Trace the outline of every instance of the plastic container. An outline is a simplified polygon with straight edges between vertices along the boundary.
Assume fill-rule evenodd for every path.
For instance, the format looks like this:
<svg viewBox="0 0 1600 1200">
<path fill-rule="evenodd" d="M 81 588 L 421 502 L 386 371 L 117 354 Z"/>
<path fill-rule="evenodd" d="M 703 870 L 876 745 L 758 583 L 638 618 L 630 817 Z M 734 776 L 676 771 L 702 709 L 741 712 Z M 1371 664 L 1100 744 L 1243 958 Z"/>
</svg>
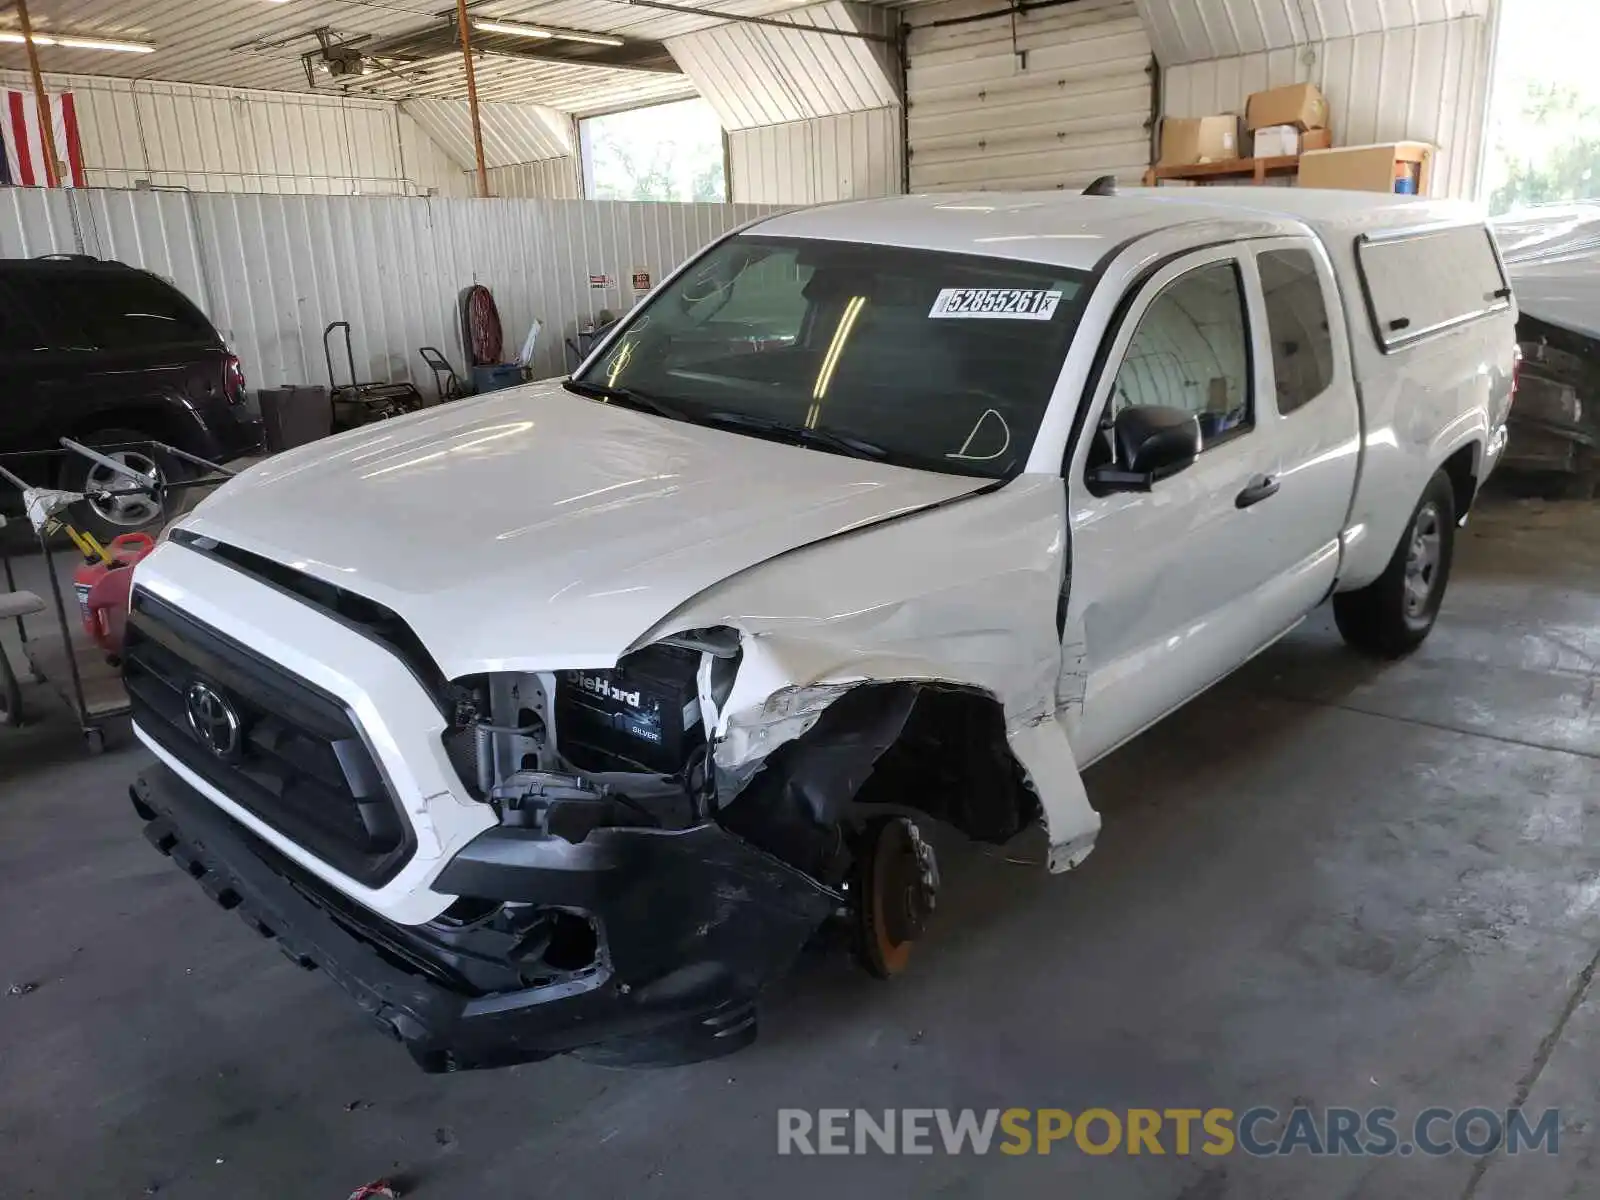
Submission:
<svg viewBox="0 0 1600 1200">
<path fill-rule="evenodd" d="M 82 564 L 74 574 L 74 587 L 85 632 L 108 655 L 119 655 L 123 642 L 129 605 L 133 567 L 155 548 L 156 541 L 151 535 L 139 532 L 118 535 L 106 548 L 112 559 L 110 563 L 98 561 Z"/>
<path fill-rule="evenodd" d="M 522 366 L 514 363 L 496 364 L 473 366 L 472 373 L 475 392 L 482 393 L 517 386 L 524 382 Z"/>
</svg>

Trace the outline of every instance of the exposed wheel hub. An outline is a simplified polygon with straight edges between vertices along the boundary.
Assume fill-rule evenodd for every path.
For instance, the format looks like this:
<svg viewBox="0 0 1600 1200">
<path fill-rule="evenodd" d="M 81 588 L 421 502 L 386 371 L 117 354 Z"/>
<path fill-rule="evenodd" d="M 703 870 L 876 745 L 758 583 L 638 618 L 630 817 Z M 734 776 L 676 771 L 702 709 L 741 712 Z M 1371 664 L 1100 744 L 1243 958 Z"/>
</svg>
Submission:
<svg viewBox="0 0 1600 1200">
<path fill-rule="evenodd" d="M 856 904 L 857 930 L 860 956 L 867 969 L 881 978 L 888 978 L 906 969 L 913 941 L 920 937 L 935 906 L 940 879 L 934 852 L 914 822 L 898 816 L 873 823 L 866 832 L 859 851 L 859 887 Z"/>
<path fill-rule="evenodd" d="M 99 493 L 89 502 L 96 514 L 112 525 L 136 528 L 151 524 L 162 515 L 162 505 L 135 481 L 96 462 L 90 468 L 84 486 L 86 492 Z M 162 475 L 159 465 L 153 458 L 140 451 L 108 451 L 107 456 L 161 483 Z"/>
</svg>

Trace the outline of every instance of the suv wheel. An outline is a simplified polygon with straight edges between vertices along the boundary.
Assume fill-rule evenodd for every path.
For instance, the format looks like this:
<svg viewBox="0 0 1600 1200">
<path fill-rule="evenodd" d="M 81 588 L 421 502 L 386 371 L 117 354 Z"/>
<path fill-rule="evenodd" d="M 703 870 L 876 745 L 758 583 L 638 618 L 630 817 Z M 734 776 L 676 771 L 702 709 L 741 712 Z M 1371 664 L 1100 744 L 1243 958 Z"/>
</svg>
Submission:
<svg viewBox="0 0 1600 1200">
<path fill-rule="evenodd" d="M 74 525 L 104 543 L 121 534 L 160 527 L 165 517 L 163 502 L 137 489 L 132 481 L 103 465 L 72 454 L 63 472 L 62 485 L 66 490 L 109 493 L 102 498 L 86 499 L 73 506 L 70 515 Z M 106 455 L 138 471 L 163 481 L 174 478 L 176 463 L 152 450 L 131 448 L 120 450 L 105 449 Z M 83 439 L 84 444 L 98 448 L 147 441 L 149 436 L 130 430 L 111 429 L 100 431 Z"/>
</svg>

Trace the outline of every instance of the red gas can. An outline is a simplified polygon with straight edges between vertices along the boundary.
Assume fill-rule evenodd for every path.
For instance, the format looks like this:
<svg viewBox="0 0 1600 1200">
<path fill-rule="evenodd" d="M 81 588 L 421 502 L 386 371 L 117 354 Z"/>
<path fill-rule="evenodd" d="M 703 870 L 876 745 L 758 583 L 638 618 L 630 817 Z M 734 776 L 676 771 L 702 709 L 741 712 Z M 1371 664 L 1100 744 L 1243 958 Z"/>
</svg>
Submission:
<svg viewBox="0 0 1600 1200">
<path fill-rule="evenodd" d="M 109 655 L 120 654 L 128 611 L 133 567 L 156 546 L 155 538 L 147 534 L 136 532 L 118 535 L 106 548 L 111 557 L 110 564 L 98 561 L 82 564 L 74 574 L 74 587 L 80 609 L 80 615 L 86 633 Z"/>
</svg>

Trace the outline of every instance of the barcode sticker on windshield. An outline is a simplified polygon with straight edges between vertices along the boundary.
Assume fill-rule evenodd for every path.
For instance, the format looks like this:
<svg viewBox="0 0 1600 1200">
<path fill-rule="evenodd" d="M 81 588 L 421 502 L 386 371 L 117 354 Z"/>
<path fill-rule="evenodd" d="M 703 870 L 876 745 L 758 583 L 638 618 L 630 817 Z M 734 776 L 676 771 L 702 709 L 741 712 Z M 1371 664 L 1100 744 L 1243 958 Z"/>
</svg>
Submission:
<svg viewBox="0 0 1600 1200">
<path fill-rule="evenodd" d="M 1060 291 L 1036 289 L 974 288 L 947 288 L 941 290 L 928 314 L 931 318 L 1051 320 L 1063 295 Z"/>
</svg>

